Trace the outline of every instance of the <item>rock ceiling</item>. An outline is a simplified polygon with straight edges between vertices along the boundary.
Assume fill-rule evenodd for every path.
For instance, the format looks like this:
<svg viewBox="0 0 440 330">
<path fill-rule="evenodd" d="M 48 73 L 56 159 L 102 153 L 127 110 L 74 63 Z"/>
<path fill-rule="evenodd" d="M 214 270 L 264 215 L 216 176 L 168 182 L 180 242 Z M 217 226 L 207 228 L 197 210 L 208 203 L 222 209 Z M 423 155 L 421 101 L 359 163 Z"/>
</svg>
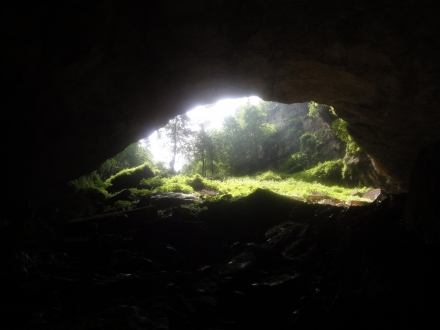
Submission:
<svg viewBox="0 0 440 330">
<path fill-rule="evenodd" d="M 13 186 L 50 194 L 56 185 L 86 173 L 133 142 L 164 124 L 168 119 L 197 105 L 210 103 L 221 98 L 257 95 L 266 100 L 288 103 L 314 101 L 335 106 L 339 116 L 348 121 L 354 138 L 370 157 L 382 178 L 379 184 L 389 192 L 407 191 L 410 171 L 420 147 L 440 139 L 439 82 L 439 24 L 433 1 L 235 1 L 105 1 L 32 2 L 26 5 L 19 1 L 4 7 L 1 16 L 3 75 L 6 85 L 3 89 L 2 124 L 5 135 L 2 144 L 8 170 L 3 186 L 13 192 Z"/>
</svg>

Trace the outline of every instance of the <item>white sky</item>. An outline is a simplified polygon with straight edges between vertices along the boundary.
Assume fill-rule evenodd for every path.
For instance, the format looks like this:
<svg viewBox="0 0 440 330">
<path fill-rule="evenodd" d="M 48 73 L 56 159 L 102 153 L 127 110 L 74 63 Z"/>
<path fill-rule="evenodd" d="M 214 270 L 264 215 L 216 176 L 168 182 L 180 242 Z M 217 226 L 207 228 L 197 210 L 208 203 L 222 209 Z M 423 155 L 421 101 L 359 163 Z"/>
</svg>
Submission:
<svg viewBox="0 0 440 330">
<path fill-rule="evenodd" d="M 219 101 L 213 105 L 204 106 L 200 106 L 187 112 L 188 115 L 196 126 L 201 123 L 207 123 L 206 129 L 218 129 L 222 127 L 224 118 L 230 115 L 233 115 L 238 108 L 249 101 L 252 104 L 257 104 L 262 100 L 254 95 L 250 97 L 235 99 L 225 99 Z M 155 161 L 162 161 L 168 165 L 172 157 L 171 152 L 164 146 L 162 141 L 157 138 L 157 131 L 148 137 L 151 145 L 149 149 L 152 153 Z M 185 159 L 181 157 L 177 157 L 175 167 L 176 171 L 179 171 L 185 163 Z"/>
</svg>

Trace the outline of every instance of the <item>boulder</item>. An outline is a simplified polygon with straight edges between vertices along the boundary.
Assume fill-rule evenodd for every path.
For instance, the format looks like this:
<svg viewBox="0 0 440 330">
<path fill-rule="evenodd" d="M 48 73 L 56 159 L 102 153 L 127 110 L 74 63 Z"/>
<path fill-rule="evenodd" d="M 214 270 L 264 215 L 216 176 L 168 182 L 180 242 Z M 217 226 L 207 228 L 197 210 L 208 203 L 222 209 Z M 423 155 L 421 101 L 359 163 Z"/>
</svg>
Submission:
<svg viewBox="0 0 440 330">
<path fill-rule="evenodd" d="M 136 196 L 132 195 L 131 191 L 127 189 L 125 189 L 114 196 L 110 198 L 106 199 L 106 201 L 105 201 L 107 205 L 113 205 L 115 202 L 120 200 L 125 201 L 133 201 L 135 197 Z"/>
<path fill-rule="evenodd" d="M 154 173 L 147 164 L 145 164 L 135 168 L 127 169 L 120 172 L 108 179 L 107 182 L 111 184 L 111 186 L 107 188 L 107 192 L 114 193 L 124 189 L 132 188 L 136 188 L 140 183 L 141 179 L 146 179 L 154 177 Z"/>
<path fill-rule="evenodd" d="M 382 192 L 380 188 L 375 188 L 377 189 L 370 189 L 363 194 L 362 197 L 370 200 L 373 202 L 377 200 L 379 201 L 385 199 L 386 197 L 384 193 Z"/>
</svg>

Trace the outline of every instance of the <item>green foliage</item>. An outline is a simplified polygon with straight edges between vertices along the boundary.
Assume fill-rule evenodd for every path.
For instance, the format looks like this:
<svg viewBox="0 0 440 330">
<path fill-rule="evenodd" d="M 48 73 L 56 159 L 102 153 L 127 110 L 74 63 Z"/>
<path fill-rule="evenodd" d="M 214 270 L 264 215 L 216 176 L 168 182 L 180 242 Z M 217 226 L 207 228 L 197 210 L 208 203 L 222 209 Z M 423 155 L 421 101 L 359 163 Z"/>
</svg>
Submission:
<svg viewBox="0 0 440 330">
<path fill-rule="evenodd" d="M 97 171 L 102 180 L 106 180 L 113 175 L 127 168 L 133 168 L 148 162 L 151 166 L 153 163 L 151 154 L 143 143 L 143 141 L 139 141 L 130 145 L 125 149 L 114 157 L 107 160 L 102 164 Z"/>
<path fill-rule="evenodd" d="M 149 178 L 145 178 L 140 181 L 140 185 L 147 186 L 149 190 L 153 190 L 153 189 L 162 185 L 165 183 L 165 179 L 159 176 L 154 176 L 156 177 Z"/>
<path fill-rule="evenodd" d="M 220 194 L 217 198 L 218 200 L 227 194 L 231 194 L 234 198 L 246 196 L 258 188 L 269 189 L 279 194 L 297 198 L 307 198 L 310 194 L 314 194 L 318 193 L 326 195 L 330 197 L 346 201 L 354 198 L 350 196 L 352 189 L 338 186 L 332 186 L 316 182 L 316 178 L 312 178 L 308 175 L 289 176 L 284 174 L 278 174 L 283 180 L 273 180 L 272 174 L 268 174 L 267 176 L 270 180 L 264 180 L 261 178 L 265 177 L 264 173 L 257 176 L 249 176 L 229 179 L 218 183 L 219 186 L 218 190 Z M 363 192 L 367 190 L 366 186 L 358 191 Z M 320 169 L 322 170 L 316 170 L 317 172 L 326 170 Z M 310 180 L 308 183 L 305 179 Z M 330 169 L 328 173 L 332 173 Z"/>
<path fill-rule="evenodd" d="M 199 175 L 191 176 L 177 175 L 170 178 L 163 178 L 159 180 L 149 180 L 162 184 L 152 190 L 141 189 L 131 189 L 132 193 L 138 196 L 175 192 L 188 193 L 195 193 L 191 185 L 195 181 L 202 182 L 205 189 L 219 192 L 218 196 L 206 196 L 204 200 L 217 200 L 244 197 L 248 195 L 258 188 L 269 189 L 279 194 L 302 199 L 306 198 L 311 194 L 322 194 L 341 200 L 349 200 L 355 198 L 350 196 L 352 189 L 339 186 L 332 186 L 328 184 L 336 173 L 340 178 L 342 162 L 338 160 L 323 163 L 312 169 L 291 175 L 269 171 L 252 176 L 230 178 L 223 181 L 214 181 L 205 179 Z M 128 203 L 120 206 L 127 208 L 131 206 Z M 358 190 L 363 193 L 368 188 L 363 188 Z"/>
<path fill-rule="evenodd" d="M 246 104 L 239 108 L 234 116 L 230 116 L 225 118 L 222 130 L 214 134 L 213 140 L 217 150 L 216 154 L 217 158 L 217 170 L 235 174 L 242 174 L 254 172 L 261 167 L 261 155 L 262 145 L 275 131 L 275 127 L 266 123 L 266 119 L 268 108 L 270 104 L 266 102 L 262 102 L 258 105 Z"/>
<path fill-rule="evenodd" d="M 193 130 L 190 127 L 190 122 L 191 120 L 188 115 L 185 114 L 174 117 L 163 129 L 170 142 L 170 146 L 172 153 L 172 159 L 170 163 L 170 168 L 173 173 L 175 172 L 175 162 L 177 154 L 187 154 L 191 152 L 193 148 L 191 145 L 191 139 L 193 138 L 194 134 Z"/>
<path fill-rule="evenodd" d="M 109 178 L 106 182 L 111 185 L 106 189 L 110 192 L 114 192 L 119 191 L 126 188 L 134 188 L 139 184 L 142 179 L 152 177 L 155 175 L 150 168 L 148 163 L 143 164 L 134 168 L 126 169 L 120 172 Z"/>
<path fill-rule="evenodd" d="M 299 152 L 294 154 L 281 166 L 280 171 L 286 173 L 295 173 L 301 171 L 303 171 L 307 166 L 309 162 L 307 155 L 303 152 Z"/>
<path fill-rule="evenodd" d="M 259 180 L 271 180 L 278 181 L 282 180 L 282 177 L 278 174 L 275 173 L 271 171 L 268 171 L 261 174 L 256 175 L 256 179 Z"/>
<path fill-rule="evenodd" d="M 350 140 L 350 136 L 347 130 L 347 122 L 340 118 L 339 118 L 332 122 L 332 127 L 337 137 L 344 142 L 349 142 Z"/>
<path fill-rule="evenodd" d="M 315 136 L 311 133 L 309 132 L 305 132 L 300 138 L 300 149 L 302 152 L 313 151 L 316 149 L 316 141 Z"/>
<path fill-rule="evenodd" d="M 106 199 L 109 195 L 106 189 L 109 185 L 108 183 L 104 182 L 96 171 L 91 173 L 83 176 L 75 180 L 68 182 L 69 186 L 73 187 L 76 193 L 83 192 L 99 194 L 105 195 Z"/>
<path fill-rule="evenodd" d="M 294 154 L 280 167 L 280 171 L 286 173 L 290 173 L 290 174 L 302 171 L 315 165 L 318 161 L 318 157 L 319 155 L 318 150 L 319 146 L 323 143 L 324 138 L 320 136 L 324 133 L 318 131 L 313 133 L 309 132 L 304 133 L 300 138 L 300 151 Z"/>
<path fill-rule="evenodd" d="M 205 124 L 201 124 L 200 129 L 196 136 L 194 143 L 193 152 L 194 157 L 193 160 L 193 172 L 198 171 L 204 178 L 207 174 L 207 171 L 212 176 L 217 168 L 216 163 L 217 154 L 216 153 L 216 147 L 214 141 L 214 137 L 212 133 L 205 130 Z"/>
<path fill-rule="evenodd" d="M 132 202 L 129 201 L 119 200 L 114 203 L 114 207 L 118 210 L 130 210 L 132 206 Z"/>
<path fill-rule="evenodd" d="M 147 163 L 150 168 L 156 169 L 150 153 L 146 148 L 143 142 L 141 141 L 132 144 L 119 154 L 103 163 L 98 169 L 75 180 L 70 181 L 69 185 L 74 188 L 75 192 L 86 192 L 100 194 L 108 198 L 112 196 L 107 190 L 108 189 L 113 192 L 124 189 L 117 187 L 112 189 L 109 180 L 113 174 L 121 172 L 125 169 L 136 167 L 142 164 L 146 165 Z"/>
<path fill-rule="evenodd" d="M 316 102 L 312 101 L 308 104 L 309 113 L 308 111 L 308 116 L 314 118 L 321 116 L 323 116 L 323 115 L 325 111 L 329 111 L 332 115 L 337 117 L 336 111 L 335 111 L 334 107 L 325 105 L 326 104 L 320 104 Z"/>
<path fill-rule="evenodd" d="M 194 182 L 198 182 L 204 189 L 218 191 L 220 187 L 219 182 L 211 180 L 204 178 L 198 174 L 192 176 L 178 175 L 167 178 L 160 178 L 156 177 L 149 179 L 145 179 L 141 181 L 142 185 L 149 185 L 152 189 L 148 190 L 144 189 L 132 189 L 133 193 L 138 196 L 142 196 L 160 193 L 180 192 L 181 193 L 194 193 L 195 191 L 193 187 L 194 186 Z"/>
<path fill-rule="evenodd" d="M 293 174 L 291 177 L 297 180 L 305 181 L 310 182 L 318 181 L 322 183 L 342 183 L 342 174 L 343 162 L 340 158 L 339 160 L 327 161 L 323 163 L 320 163 L 316 166 L 310 169 L 297 173 Z"/>
<path fill-rule="evenodd" d="M 311 101 L 308 106 L 309 110 L 308 115 L 310 117 L 317 117 L 319 116 L 320 108 L 320 104 L 319 104 L 315 102 Z"/>
<path fill-rule="evenodd" d="M 347 143 L 346 152 L 348 154 L 355 154 L 355 153 L 360 151 L 360 150 L 359 146 L 355 143 L 350 135 L 349 136 L 348 129 L 348 123 L 339 117 L 338 119 L 333 122 L 332 125 L 334 131 L 338 138 Z"/>
</svg>

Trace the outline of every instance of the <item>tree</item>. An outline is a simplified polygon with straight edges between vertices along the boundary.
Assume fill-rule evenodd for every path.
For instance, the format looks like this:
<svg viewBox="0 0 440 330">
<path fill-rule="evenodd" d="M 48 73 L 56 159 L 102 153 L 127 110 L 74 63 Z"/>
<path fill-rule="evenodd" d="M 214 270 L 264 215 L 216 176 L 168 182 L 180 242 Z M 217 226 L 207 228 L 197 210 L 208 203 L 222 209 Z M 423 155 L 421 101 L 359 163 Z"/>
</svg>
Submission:
<svg viewBox="0 0 440 330">
<path fill-rule="evenodd" d="M 221 148 L 220 156 L 222 161 L 226 168 L 226 171 L 232 174 L 242 174 L 246 172 L 245 166 L 245 162 L 248 152 L 245 141 L 244 130 L 235 116 L 229 116 L 224 119 L 223 129 L 218 133 L 218 148 Z"/>
<path fill-rule="evenodd" d="M 206 172 L 207 172 L 208 164 L 211 172 L 211 177 L 214 173 L 214 168 L 215 148 L 213 140 L 211 136 L 210 132 L 206 131 L 205 124 L 201 124 L 200 129 L 197 134 L 194 145 L 194 159 L 196 162 L 199 161 L 201 162 L 201 175 L 205 177 L 207 176 Z"/>
<path fill-rule="evenodd" d="M 241 125 L 243 129 L 250 156 L 250 166 L 252 171 L 257 170 L 259 166 L 260 151 L 263 141 L 269 137 L 269 135 L 275 131 L 275 127 L 266 123 L 266 115 L 261 105 L 252 105 L 248 103 L 241 108 L 238 113 Z"/>
<path fill-rule="evenodd" d="M 164 128 L 166 135 L 171 142 L 172 158 L 170 162 L 170 168 L 173 173 L 175 173 L 175 166 L 176 156 L 179 154 L 188 154 L 191 150 L 190 141 L 194 134 L 190 127 L 190 123 L 191 119 L 185 114 L 174 117 Z"/>
<path fill-rule="evenodd" d="M 227 172 L 238 175 L 247 174 L 259 169 L 262 145 L 263 143 L 275 130 L 274 126 L 266 123 L 266 113 L 268 110 L 267 102 L 257 105 L 253 105 L 249 103 L 239 108 L 234 116 L 230 116 L 225 118 L 222 130 L 215 135 L 216 154 L 221 163 L 226 167 Z"/>
</svg>

